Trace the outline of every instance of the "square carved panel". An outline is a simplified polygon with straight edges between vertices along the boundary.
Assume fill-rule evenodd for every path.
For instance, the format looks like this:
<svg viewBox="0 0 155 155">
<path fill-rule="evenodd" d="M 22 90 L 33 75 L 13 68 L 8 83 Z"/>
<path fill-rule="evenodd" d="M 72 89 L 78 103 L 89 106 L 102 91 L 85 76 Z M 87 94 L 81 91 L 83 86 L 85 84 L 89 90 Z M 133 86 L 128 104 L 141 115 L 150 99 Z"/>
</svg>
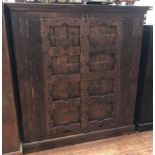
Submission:
<svg viewBox="0 0 155 155">
<path fill-rule="evenodd" d="M 76 98 L 80 97 L 80 82 L 63 82 L 59 81 L 61 82 L 55 83 L 52 85 L 51 95 L 53 99 L 53 101 L 58 100 L 66 100 L 72 98 Z"/>
<path fill-rule="evenodd" d="M 65 55 L 66 56 L 53 57 L 52 56 L 51 61 L 48 66 L 51 71 L 51 72 L 53 75 L 66 74 L 76 74 L 80 72 L 80 57 L 79 55 L 75 55 L 71 56 Z"/>
<path fill-rule="evenodd" d="M 62 106 L 61 108 L 61 106 L 53 110 L 53 118 L 54 126 L 64 125 L 66 124 L 79 122 L 80 120 L 80 106 L 68 105 L 64 106 Z"/>
<path fill-rule="evenodd" d="M 111 118 L 112 117 L 113 107 L 113 103 L 111 102 L 104 102 L 104 99 L 103 101 L 100 97 L 100 99 L 94 99 L 90 100 L 89 108 L 88 112 L 89 118 L 90 121 L 95 120 L 102 120 L 107 118 Z"/>
<path fill-rule="evenodd" d="M 113 93 L 114 85 L 114 80 L 110 80 L 101 79 L 97 80 L 90 80 L 89 83 L 89 95 L 91 96 L 98 95 L 102 95 L 106 94 Z"/>
<path fill-rule="evenodd" d="M 89 39 L 91 47 L 92 46 L 97 46 L 110 45 L 114 45 L 116 40 L 116 26 L 109 26 L 105 24 L 101 24 L 101 25 L 90 26 Z"/>
<path fill-rule="evenodd" d="M 79 47 L 80 45 L 80 27 L 78 26 L 70 26 L 66 23 L 62 24 L 64 25 L 58 26 L 49 26 L 49 36 L 50 46 L 53 47 L 61 47 L 65 48 L 72 47 Z"/>
<path fill-rule="evenodd" d="M 117 35 L 117 26 L 114 26 L 110 25 L 110 26 L 103 23 L 101 24 L 95 24 L 91 26 L 90 25 L 89 31 L 89 35 L 88 37 L 89 39 L 90 53 L 98 53 L 111 52 L 115 52 L 115 48 Z"/>
<path fill-rule="evenodd" d="M 115 56 L 114 54 L 109 54 L 97 53 L 95 54 L 90 54 L 90 59 L 89 68 L 90 72 L 97 72 L 101 71 L 114 70 Z"/>
</svg>

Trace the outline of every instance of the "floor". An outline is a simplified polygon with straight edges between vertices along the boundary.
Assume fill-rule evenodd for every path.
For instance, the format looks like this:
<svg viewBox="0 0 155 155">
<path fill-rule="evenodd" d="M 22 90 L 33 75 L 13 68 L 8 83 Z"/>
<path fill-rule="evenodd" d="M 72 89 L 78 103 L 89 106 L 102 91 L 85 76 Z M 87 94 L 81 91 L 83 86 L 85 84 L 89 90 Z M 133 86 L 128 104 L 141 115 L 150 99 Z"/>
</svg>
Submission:
<svg viewBox="0 0 155 155">
<path fill-rule="evenodd" d="M 128 135 L 121 136 L 117 137 L 100 140 L 75 145 L 59 148 L 54 149 L 50 150 L 34 153 L 28 154 L 30 155 L 152 155 L 153 139 L 153 133 L 152 131 L 148 131 L 146 132 L 138 132 Z"/>
</svg>

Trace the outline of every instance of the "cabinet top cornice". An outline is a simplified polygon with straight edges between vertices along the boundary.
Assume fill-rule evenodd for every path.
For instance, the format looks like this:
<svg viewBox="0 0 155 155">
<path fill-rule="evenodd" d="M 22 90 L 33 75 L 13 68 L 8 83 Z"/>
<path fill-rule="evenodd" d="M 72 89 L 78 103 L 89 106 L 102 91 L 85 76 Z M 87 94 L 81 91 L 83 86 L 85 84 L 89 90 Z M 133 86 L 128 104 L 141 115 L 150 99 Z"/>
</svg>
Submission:
<svg viewBox="0 0 155 155">
<path fill-rule="evenodd" d="M 98 5 L 93 5 L 75 4 L 52 4 L 30 3 L 4 3 L 4 5 L 12 11 L 35 11 L 54 12 L 85 12 L 83 13 L 90 12 L 96 12 L 113 13 L 142 13 L 142 14 L 146 13 L 147 9 L 148 10 L 152 8 L 148 6 L 116 6 Z"/>
</svg>

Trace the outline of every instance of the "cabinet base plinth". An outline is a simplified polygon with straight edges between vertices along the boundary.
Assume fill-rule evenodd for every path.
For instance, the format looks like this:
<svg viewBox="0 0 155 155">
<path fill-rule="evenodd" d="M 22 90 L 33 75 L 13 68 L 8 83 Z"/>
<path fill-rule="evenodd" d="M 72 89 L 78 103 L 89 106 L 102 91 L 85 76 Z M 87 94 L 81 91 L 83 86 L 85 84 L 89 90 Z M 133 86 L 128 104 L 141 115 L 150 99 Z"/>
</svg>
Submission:
<svg viewBox="0 0 155 155">
<path fill-rule="evenodd" d="M 85 133 L 78 134 L 64 137 L 58 138 L 50 139 L 39 141 L 34 142 L 26 143 L 23 144 L 23 149 L 24 153 L 28 153 L 38 151 L 55 148 L 64 146 L 76 144 L 90 141 L 95 140 L 97 140 L 110 137 L 123 135 L 126 134 L 132 133 L 134 131 L 135 127 L 134 125 L 130 125 L 128 126 L 119 127 L 115 128 L 106 130 L 102 130 Z"/>
</svg>

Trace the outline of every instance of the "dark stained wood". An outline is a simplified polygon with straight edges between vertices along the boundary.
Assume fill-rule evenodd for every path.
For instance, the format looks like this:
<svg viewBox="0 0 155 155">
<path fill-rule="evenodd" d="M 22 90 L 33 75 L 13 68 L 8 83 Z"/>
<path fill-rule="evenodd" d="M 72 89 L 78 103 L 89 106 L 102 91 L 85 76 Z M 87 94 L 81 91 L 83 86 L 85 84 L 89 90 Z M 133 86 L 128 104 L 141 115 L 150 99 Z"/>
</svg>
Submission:
<svg viewBox="0 0 155 155">
<path fill-rule="evenodd" d="M 29 14 L 27 11 L 29 10 L 31 12 L 49 12 L 47 11 L 54 12 L 71 12 L 86 13 L 95 11 L 96 12 L 101 12 L 112 13 L 114 11 L 118 11 L 114 13 L 120 13 L 120 14 L 125 13 L 136 14 L 134 13 L 140 14 L 144 14 L 149 9 L 151 9 L 151 7 L 145 6 L 125 6 L 126 7 L 118 6 L 113 6 L 95 5 L 90 5 L 76 4 L 77 5 L 68 4 L 70 5 L 66 4 L 40 4 L 42 3 L 34 4 L 26 3 L 22 4 L 14 3 L 7 3 L 7 5 L 11 11 L 18 11 L 27 12 Z"/>
<path fill-rule="evenodd" d="M 105 6 L 62 5 L 18 4 L 7 4 L 6 7 L 10 10 L 13 35 L 15 60 L 17 64 L 18 79 L 22 118 L 22 123 L 24 135 L 23 139 L 25 152 L 29 152 L 43 149 L 51 147 L 56 147 L 85 141 L 85 139 L 89 140 L 94 139 L 103 138 L 133 130 L 133 121 L 137 84 L 137 77 L 139 62 L 143 21 L 143 17 L 148 7 L 127 7 Z"/>
<path fill-rule="evenodd" d="M 21 154 L 20 145 L 20 140 L 18 128 L 17 116 L 15 104 L 15 101 L 12 77 L 10 62 L 9 50 L 8 43 L 8 39 L 6 29 L 6 25 L 5 20 L 4 13 L 3 11 L 2 22 L 3 26 L 2 37 L 2 153 L 4 154 L 19 155 Z"/>
<path fill-rule="evenodd" d="M 23 151 L 26 153 L 35 152 L 39 150 L 44 150 L 53 148 L 60 147 L 68 145 L 72 145 L 83 142 L 86 142 L 99 139 L 106 138 L 114 136 L 116 137 L 117 136 L 124 135 L 130 132 L 131 133 L 135 132 L 134 131 L 134 126 L 123 126 L 125 127 L 120 127 L 111 129 L 103 130 L 93 131 L 88 133 L 84 133 L 72 135 L 64 137 L 52 139 L 45 140 L 33 142 L 27 143 L 25 143 L 23 147 L 24 149 Z"/>
<path fill-rule="evenodd" d="M 120 85 L 121 87 L 121 95 L 122 101 L 121 110 L 124 110 L 120 113 L 123 113 L 122 121 L 126 122 L 127 123 L 133 123 L 134 115 L 135 104 L 136 98 L 137 82 L 139 66 L 140 61 L 141 43 L 143 26 L 142 24 L 143 18 L 142 16 L 140 17 L 135 17 L 134 19 L 130 17 L 126 20 L 124 24 L 124 28 L 127 27 L 127 31 L 125 28 L 124 31 L 125 36 L 124 41 L 124 45 L 121 63 L 122 61 L 121 68 L 121 80 L 122 84 Z M 124 109 L 123 107 L 124 105 Z"/>
<path fill-rule="evenodd" d="M 144 27 L 143 34 L 142 51 L 140 65 L 139 79 L 138 84 L 137 99 L 135 115 L 135 121 L 137 130 L 141 131 L 153 129 L 153 26 L 151 25 L 145 25 Z"/>
</svg>

